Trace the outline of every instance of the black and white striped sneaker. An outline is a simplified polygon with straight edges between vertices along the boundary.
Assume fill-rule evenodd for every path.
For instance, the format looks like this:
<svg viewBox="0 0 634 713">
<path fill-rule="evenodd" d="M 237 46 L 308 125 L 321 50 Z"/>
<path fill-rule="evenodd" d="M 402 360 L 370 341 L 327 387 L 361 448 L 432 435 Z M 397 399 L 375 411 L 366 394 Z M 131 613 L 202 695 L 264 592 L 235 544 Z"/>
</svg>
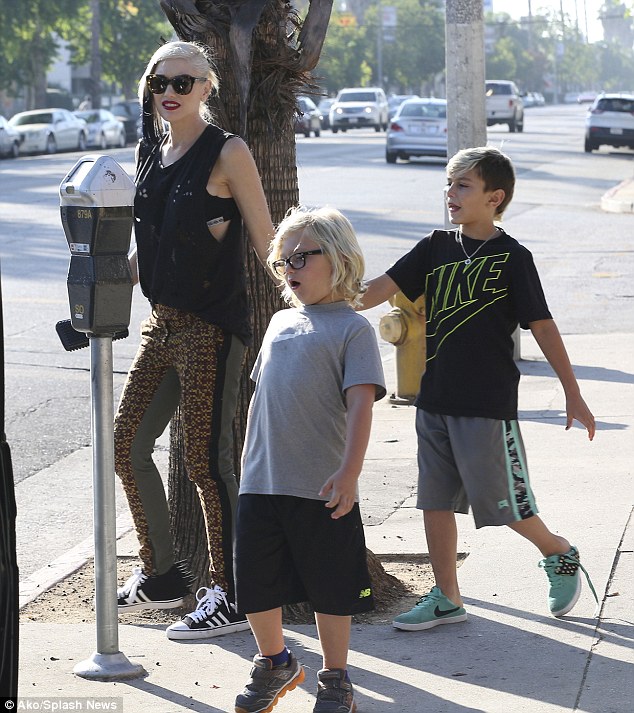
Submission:
<svg viewBox="0 0 634 713">
<path fill-rule="evenodd" d="M 183 563 L 176 563 L 163 575 L 148 575 L 139 567 L 134 568 L 133 573 L 123 586 L 117 590 L 119 612 L 158 609 L 170 609 L 184 605 L 184 598 L 191 593 L 190 585 L 191 577 L 185 569 Z"/>
<path fill-rule="evenodd" d="M 167 638 L 174 640 L 187 640 L 208 638 L 249 629 L 249 624 L 245 616 L 238 613 L 234 604 L 228 600 L 226 593 L 220 586 L 216 585 L 211 588 L 201 587 L 195 595 L 198 601 L 197 609 L 179 621 L 169 626 L 166 631 Z"/>
</svg>

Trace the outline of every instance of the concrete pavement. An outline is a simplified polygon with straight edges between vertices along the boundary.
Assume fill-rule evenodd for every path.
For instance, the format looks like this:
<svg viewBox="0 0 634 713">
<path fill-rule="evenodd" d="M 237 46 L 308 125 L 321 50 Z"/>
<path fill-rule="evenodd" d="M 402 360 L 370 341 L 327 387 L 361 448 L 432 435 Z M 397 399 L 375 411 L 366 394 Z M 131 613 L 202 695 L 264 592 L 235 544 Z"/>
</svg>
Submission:
<svg viewBox="0 0 634 713">
<path fill-rule="evenodd" d="M 575 542 L 594 583 L 601 605 L 596 619 L 595 602 L 586 585 L 576 609 L 560 621 L 547 615 L 545 574 L 537 566 L 538 552 L 506 528 L 486 528 L 476 532 L 470 517 L 459 517 L 459 550 L 467 555 L 458 573 L 469 616 L 467 623 L 419 632 L 400 632 L 388 625 L 353 625 L 349 666 L 360 712 L 498 713 L 582 711 L 586 713 L 631 713 L 634 678 L 634 559 L 632 464 L 634 448 L 634 332 L 621 334 L 573 335 L 564 338 L 584 396 L 597 418 L 597 434 L 592 444 L 578 426 L 566 433 L 563 392 L 530 334 L 522 334 L 521 356 L 520 416 L 534 488 L 541 514 L 550 527 Z M 59 710 L 122 710 L 128 713 L 172 713 L 188 710 L 210 713 L 233 711 L 234 698 L 246 681 L 256 645 L 249 631 L 201 642 L 179 643 L 167 640 L 162 627 L 119 625 L 119 647 L 132 663 L 143 665 L 148 676 L 128 682 L 94 682 L 73 675 L 73 667 L 96 651 L 95 624 L 45 624 L 21 622 L 19 692 L 22 709 Z M 361 483 L 362 503 L 368 547 L 378 554 L 413 554 L 425 551 L 421 513 L 415 509 L 416 451 L 413 407 L 392 406 L 386 399 L 375 406 L 373 431 Z M 306 683 L 282 699 L 275 713 L 309 713 L 314 705 L 315 673 L 322 666 L 315 626 L 286 627 L 287 641 L 307 670 Z M 77 568 L 92 553 L 89 537 L 80 546 L 61 552 L 52 562 L 39 562 L 35 571 L 21 583 L 21 604 Z M 610 211 L 619 200 L 624 212 L 634 192 L 634 182 L 625 182 L 604 197 L 602 208 Z M 124 508 L 119 517 L 118 556 L 129 555 L 136 547 Z M 71 464 L 85 484 L 91 455 L 88 448 Z M 389 385 L 395 385 L 392 360 L 385 365 Z"/>
<path fill-rule="evenodd" d="M 537 568 L 538 552 L 504 527 L 475 530 L 469 516 L 459 517 L 459 550 L 467 554 L 459 573 L 469 615 L 467 623 L 420 632 L 398 632 L 389 625 L 353 625 L 349 671 L 357 690 L 359 711 L 428 711 L 432 713 L 482 711 L 486 713 L 580 711 L 596 713 L 625 713 L 632 710 L 631 683 L 634 679 L 633 608 L 632 464 L 634 416 L 634 334 L 568 335 L 566 343 L 586 399 L 597 418 L 598 432 L 591 444 L 580 428 L 565 432 L 562 389 L 529 334 L 522 337 L 520 415 L 537 500 L 546 523 L 578 545 L 601 602 L 600 618 L 594 618 L 595 603 L 586 585 L 574 612 L 559 621 L 547 615 L 545 574 Z M 101 698 L 129 713 L 193 710 L 205 713 L 232 711 L 234 698 L 246 681 L 255 647 L 249 632 L 203 641 L 182 644 L 166 640 L 162 627 L 119 625 L 120 650 L 134 663 L 142 664 L 149 676 L 130 682 L 93 682 L 74 676 L 73 665 L 89 657 L 97 647 L 95 625 L 21 623 L 20 697 Z M 390 405 L 386 399 L 376 405 L 372 438 L 361 486 L 368 544 L 375 553 L 419 553 L 425 549 L 420 513 L 414 509 L 415 461 L 414 408 Z M 275 711 L 300 713 L 312 711 L 316 672 L 321 666 L 315 626 L 288 626 L 287 640 L 307 669 L 306 683 L 280 701 Z M 136 547 L 130 533 L 119 540 L 119 556 Z M 394 383 L 391 363 L 386 365 L 387 377 Z"/>
</svg>

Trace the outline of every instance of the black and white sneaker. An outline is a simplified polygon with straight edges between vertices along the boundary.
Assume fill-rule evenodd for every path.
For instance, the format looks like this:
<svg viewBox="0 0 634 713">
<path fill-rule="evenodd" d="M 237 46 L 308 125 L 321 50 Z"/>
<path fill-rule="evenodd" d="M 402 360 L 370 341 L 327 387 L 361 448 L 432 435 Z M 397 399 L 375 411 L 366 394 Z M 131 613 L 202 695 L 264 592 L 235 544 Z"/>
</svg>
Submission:
<svg viewBox="0 0 634 713">
<path fill-rule="evenodd" d="M 184 605 L 184 598 L 191 593 L 190 584 L 191 578 L 182 563 L 176 563 L 163 575 L 147 575 L 141 567 L 136 567 L 130 577 L 121 588 L 117 590 L 119 612 L 159 609 L 170 609 Z"/>
<path fill-rule="evenodd" d="M 208 638 L 249 629 L 249 624 L 245 616 L 238 613 L 234 604 L 228 600 L 226 593 L 220 586 L 216 585 L 211 588 L 202 587 L 197 591 L 196 596 L 198 602 L 197 609 L 179 621 L 169 626 L 166 631 L 167 638 L 174 640 L 187 640 Z"/>
</svg>

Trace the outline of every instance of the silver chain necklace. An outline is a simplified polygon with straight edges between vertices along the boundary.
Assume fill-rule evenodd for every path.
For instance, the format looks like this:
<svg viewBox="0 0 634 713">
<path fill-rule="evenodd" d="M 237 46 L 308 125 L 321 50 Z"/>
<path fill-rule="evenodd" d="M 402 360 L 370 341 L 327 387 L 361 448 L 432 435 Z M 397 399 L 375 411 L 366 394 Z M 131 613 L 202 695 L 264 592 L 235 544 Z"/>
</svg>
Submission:
<svg viewBox="0 0 634 713">
<path fill-rule="evenodd" d="M 468 254 L 463 244 L 462 236 L 462 232 L 459 228 L 456 232 L 456 239 L 460 246 L 466 258 L 464 262 L 465 265 L 470 265 L 474 257 L 485 244 L 490 240 L 497 236 L 501 229 L 496 227 L 495 232 L 481 243 L 471 255 Z"/>
</svg>

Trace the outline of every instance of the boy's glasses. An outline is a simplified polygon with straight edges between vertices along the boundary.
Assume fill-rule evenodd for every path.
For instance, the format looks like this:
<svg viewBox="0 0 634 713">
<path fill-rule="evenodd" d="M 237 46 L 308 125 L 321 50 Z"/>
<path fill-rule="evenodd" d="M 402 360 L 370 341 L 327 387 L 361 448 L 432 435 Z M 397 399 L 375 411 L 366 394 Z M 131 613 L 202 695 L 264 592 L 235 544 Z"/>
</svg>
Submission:
<svg viewBox="0 0 634 713">
<path fill-rule="evenodd" d="M 146 83 L 149 91 L 155 94 L 162 94 L 166 91 L 167 87 L 171 84 L 175 92 L 180 95 L 187 95 L 191 92 L 195 82 L 199 81 L 203 82 L 206 81 L 206 77 L 195 77 L 185 74 L 175 76 L 171 78 L 158 74 L 149 74 L 146 78 Z"/>
<path fill-rule="evenodd" d="M 293 269 L 298 270 L 304 267 L 306 262 L 306 256 L 319 254 L 323 254 L 323 249 L 316 249 L 314 250 L 293 253 L 292 255 L 284 259 L 279 259 L 272 262 L 272 265 L 276 273 L 281 276 L 284 276 L 286 270 L 286 266 L 290 265 Z"/>
</svg>

